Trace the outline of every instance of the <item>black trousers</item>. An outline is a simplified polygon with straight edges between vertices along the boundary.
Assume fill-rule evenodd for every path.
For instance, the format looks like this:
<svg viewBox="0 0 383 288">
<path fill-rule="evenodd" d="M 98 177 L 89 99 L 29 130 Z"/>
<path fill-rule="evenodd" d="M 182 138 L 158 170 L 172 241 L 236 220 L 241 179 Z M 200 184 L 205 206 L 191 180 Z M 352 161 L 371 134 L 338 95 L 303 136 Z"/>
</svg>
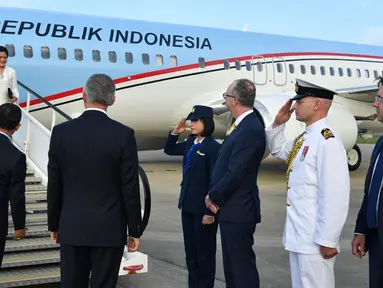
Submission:
<svg viewBox="0 0 383 288">
<path fill-rule="evenodd" d="M 6 236 L 2 237 L 0 237 L 0 267 L 1 269 L 4 253 L 6 240 Z"/>
<path fill-rule="evenodd" d="M 124 246 L 116 248 L 112 247 L 89 247 L 65 245 L 61 244 L 60 246 L 61 268 L 61 288 L 88 288 L 90 273 L 91 271 L 91 277 L 90 282 L 92 288 L 115 288 L 117 281 L 119 269 L 123 252 Z"/>
<path fill-rule="evenodd" d="M 203 216 L 196 215 L 182 211 L 182 222 L 184 242 L 186 258 L 186 262 L 188 270 L 188 280 L 189 288 L 214 288 L 216 266 L 216 235 L 218 226 L 217 219 L 213 224 L 207 225 L 202 224 L 202 220 Z"/>
<path fill-rule="evenodd" d="M 379 230 L 375 229 L 368 235 L 369 255 L 369 288 L 383 288 L 383 248 L 379 240 L 378 231 Z"/>
<path fill-rule="evenodd" d="M 255 224 L 243 223 L 220 222 L 220 226 L 222 249 L 224 272 L 227 288 L 242 288 L 244 287 L 259 288 L 260 284 L 259 275 L 256 264 L 256 257 L 252 247 L 254 243 L 254 239 L 253 235 L 255 231 Z"/>
</svg>

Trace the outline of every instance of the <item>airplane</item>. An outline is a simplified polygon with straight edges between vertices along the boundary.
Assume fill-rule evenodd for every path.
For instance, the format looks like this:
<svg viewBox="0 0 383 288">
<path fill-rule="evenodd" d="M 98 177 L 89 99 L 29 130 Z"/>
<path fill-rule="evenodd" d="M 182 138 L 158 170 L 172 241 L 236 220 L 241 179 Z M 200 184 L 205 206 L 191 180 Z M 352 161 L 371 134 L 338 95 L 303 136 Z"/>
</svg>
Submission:
<svg viewBox="0 0 383 288">
<path fill-rule="evenodd" d="M 294 92 L 294 85 L 297 78 L 337 91 L 329 116 L 330 122 L 342 139 L 349 157 L 349 169 L 354 172 L 361 164 L 361 152 L 356 142 L 358 131 L 358 121 L 373 121 L 375 112 L 372 104 L 378 88 L 374 78 L 383 75 L 383 47 L 249 32 L 246 28 L 240 31 L 133 20 L 15 8 L 1 7 L 0 44 L 6 46 L 9 52 L 8 65 L 16 69 L 18 80 L 73 118 L 83 113 L 82 87 L 89 76 L 95 73 L 106 73 L 114 79 L 117 88 L 115 105 L 108 109 L 109 116 L 135 129 L 138 150 L 162 150 L 168 133 L 196 104 L 212 106 L 215 112 L 216 131 L 214 137 L 222 140 L 234 119 L 223 104 L 222 95 L 231 81 L 240 78 L 249 78 L 257 85 L 257 95 L 254 108 L 266 127 L 270 125 L 279 109 Z M 36 97 L 32 97 L 28 109 L 36 119 L 49 128 L 51 124 L 52 112 L 46 104 Z M 305 128 L 303 124 L 292 118 L 287 124 L 286 138 L 291 140 Z M 27 107 L 27 92 L 20 89 L 19 106 Z M 67 120 L 58 116 L 56 124 Z M 265 157 L 270 153 L 266 150 Z"/>
</svg>

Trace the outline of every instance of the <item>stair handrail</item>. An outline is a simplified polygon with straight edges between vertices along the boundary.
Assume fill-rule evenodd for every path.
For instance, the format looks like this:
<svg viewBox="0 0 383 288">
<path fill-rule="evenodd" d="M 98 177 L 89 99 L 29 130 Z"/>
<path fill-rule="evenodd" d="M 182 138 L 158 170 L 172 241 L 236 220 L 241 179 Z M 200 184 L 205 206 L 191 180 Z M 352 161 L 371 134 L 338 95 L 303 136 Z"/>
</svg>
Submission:
<svg viewBox="0 0 383 288">
<path fill-rule="evenodd" d="M 72 118 L 60 109 L 58 108 L 50 102 L 33 90 L 18 80 L 17 81 L 18 85 L 19 85 L 30 93 L 38 98 L 47 105 L 58 113 L 62 116 L 68 120 L 72 120 Z M 29 107 L 29 103 L 30 99 L 27 100 L 29 100 L 27 104 Z"/>
</svg>

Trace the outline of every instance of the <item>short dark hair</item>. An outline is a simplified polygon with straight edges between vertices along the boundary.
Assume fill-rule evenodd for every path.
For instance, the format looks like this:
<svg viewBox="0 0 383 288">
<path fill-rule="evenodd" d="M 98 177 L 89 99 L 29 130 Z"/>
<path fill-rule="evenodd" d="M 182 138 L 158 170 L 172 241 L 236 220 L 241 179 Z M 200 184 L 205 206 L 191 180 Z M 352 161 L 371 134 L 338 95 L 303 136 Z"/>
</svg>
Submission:
<svg viewBox="0 0 383 288">
<path fill-rule="evenodd" d="M 250 80 L 244 78 L 242 79 L 235 80 L 235 85 L 232 91 L 233 96 L 237 97 L 241 104 L 242 105 L 246 107 L 253 107 L 254 105 L 255 98 L 256 94 L 256 88 L 254 83 Z"/>
<path fill-rule="evenodd" d="M 0 46 L 0 52 L 5 52 L 6 56 L 8 57 L 9 54 L 7 48 L 3 46 Z"/>
<path fill-rule="evenodd" d="M 1 105 L 0 106 L 0 128 L 8 130 L 12 130 L 16 128 L 21 121 L 22 116 L 22 112 L 20 107 L 14 104 L 10 103 L 5 103 Z"/>
<path fill-rule="evenodd" d="M 204 137 L 211 136 L 213 133 L 215 129 L 215 125 L 214 120 L 213 118 L 201 118 L 200 120 L 202 121 L 204 125 L 204 129 L 200 136 Z"/>
</svg>

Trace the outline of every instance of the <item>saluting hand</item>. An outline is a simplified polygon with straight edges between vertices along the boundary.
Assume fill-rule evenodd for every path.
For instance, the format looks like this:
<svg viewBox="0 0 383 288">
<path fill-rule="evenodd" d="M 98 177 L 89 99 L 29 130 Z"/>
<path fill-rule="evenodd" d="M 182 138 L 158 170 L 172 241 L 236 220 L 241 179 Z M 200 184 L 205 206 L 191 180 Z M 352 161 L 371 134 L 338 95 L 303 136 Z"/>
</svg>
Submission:
<svg viewBox="0 0 383 288">
<path fill-rule="evenodd" d="M 181 120 L 173 130 L 174 135 L 175 134 L 179 134 L 183 133 L 186 129 L 186 118 L 182 118 Z"/>
<path fill-rule="evenodd" d="M 273 128 L 274 128 L 287 122 L 290 118 L 295 109 L 293 107 L 291 110 L 292 101 L 290 98 L 281 108 L 276 116 L 273 124 Z"/>
</svg>

